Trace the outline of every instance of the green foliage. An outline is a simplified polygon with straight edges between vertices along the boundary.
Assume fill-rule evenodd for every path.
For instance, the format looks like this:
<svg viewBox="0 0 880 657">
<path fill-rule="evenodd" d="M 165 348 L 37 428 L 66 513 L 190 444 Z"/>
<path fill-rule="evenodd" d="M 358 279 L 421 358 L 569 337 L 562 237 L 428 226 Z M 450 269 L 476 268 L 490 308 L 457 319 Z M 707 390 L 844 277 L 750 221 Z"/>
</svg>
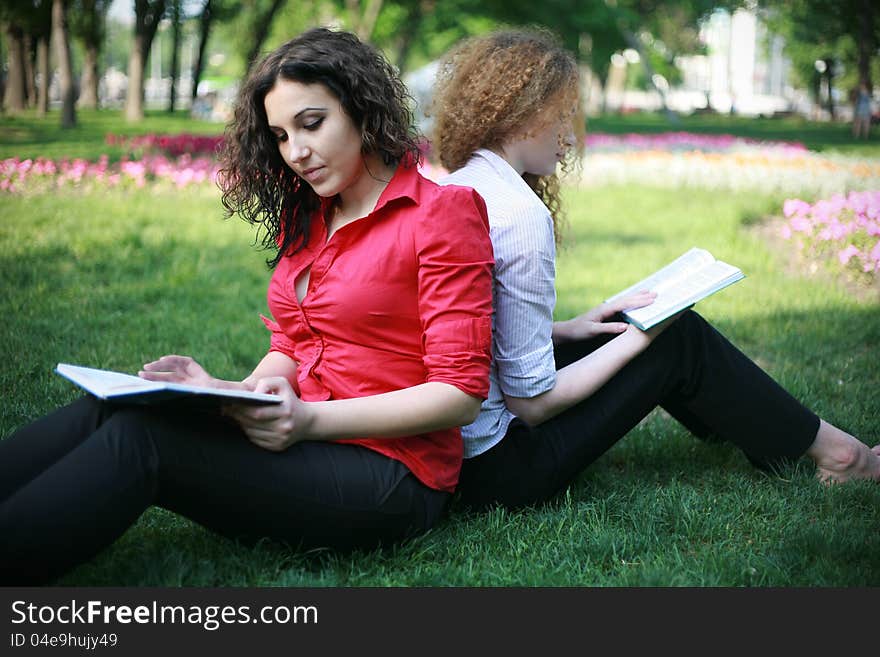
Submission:
<svg viewBox="0 0 880 657">
<path fill-rule="evenodd" d="M 861 0 L 761 0 L 762 15 L 772 30 L 787 37 L 786 53 L 791 59 L 800 81 L 805 86 L 812 89 L 816 76 L 815 62 L 820 59 L 834 59 L 838 64 L 840 70 L 835 72 L 839 88 L 852 89 L 858 84 L 858 39 L 871 39 L 865 46 L 871 54 L 870 68 L 872 79 L 876 79 L 880 68 L 876 55 L 880 34 L 880 26 L 875 7 L 873 21 L 866 11 L 867 3 Z"/>
</svg>

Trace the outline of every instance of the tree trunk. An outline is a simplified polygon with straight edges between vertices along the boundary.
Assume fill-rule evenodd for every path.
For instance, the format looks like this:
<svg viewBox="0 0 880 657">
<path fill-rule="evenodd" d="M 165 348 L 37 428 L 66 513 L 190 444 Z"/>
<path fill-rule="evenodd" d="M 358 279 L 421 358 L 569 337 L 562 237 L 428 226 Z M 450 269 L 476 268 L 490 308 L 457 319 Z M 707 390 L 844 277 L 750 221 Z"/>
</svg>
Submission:
<svg viewBox="0 0 880 657">
<path fill-rule="evenodd" d="M 37 62 L 36 66 L 37 70 L 37 100 L 36 111 L 39 116 L 45 115 L 48 111 L 48 104 L 50 73 L 49 64 L 49 38 L 46 36 L 41 36 L 37 41 Z"/>
<path fill-rule="evenodd" d="M 25 55 L 23 46 L 24 42 L 22 29 L 8 23 L 5 30 L 8 61 L 8 69 L 4 99 L 4 106 L 7 112 L 15 114 L 24 110 L 26 101 L 25 72 L 24 59 Z"/>
<path fill-rule="evenodd" d="M 22 49 L 24 56 L 24 67 L 25 81 L 26 101 L 27 107 L 33 107 L 36 105 L 37 95 L 35 80 L 35 69 L 34 60 L 36 55 L 35 48 L 35 43 L 32 34 L 25 34 L 23 40 Z"/>
<path fill-rule="evenodd" d="M 361 0 L 346 0 L 345 4 L 347 8 L 349 16 L 349 20 L 352 30 L 362 41 L 369 42 L 375 27 L 377 19 L 382 7 L 383 0 L 366 0 L 366 5 L 361 12 Z"/>
<path fill-rule="evenodd" d="M 128 86 L 127 90 L 125 115 L 127 120 L 131 122 L 141 121 L 144 117 L 144 97 L 145 69 L 150 49 L 160 20 L 165 10 L 165 0 L 157 0 L 153 2 L 146 0 L 135 0 L 135 7 L 136 12 L 133 38 L 129 61 Z"/>
<path fill-rule="evenodd" d="M 85 47 L 83 66 L 83 70 L 81 78 L 81 90 L 78 102 L 78 106 L 82 108 L 97 109 L 99 100 L 98 89 L 99 80 L 98 69 L 98 48 L 95 44 L 90 44 Z"/>
<path fill-rule="evenodd" d="M 175 110 L 175 106 L 177 91 L 177 80 L 179 76 L 179 53 L 181 37 L 181 4 L 180 0 L 173 0 L 172 5 L 172 14 L 171 18 L 172 22 L 173 37 L 172 42 L 172 55 L 170 77 L 170 86 L 169 99 L 167 111 L 172 114 Z"/>
<path fill-rule="evenodd" d="M 264 42 L 268 36 L 274 16 L 285 0 L 273 0 L 272 4 L 265 14 L 259 16 L 254 26 L 254 39 L 251 47 L 246 56 L 246 64 L 249 70 L 259 56 Z"/>
<path fill-rule="evenodd" d="M 126 96 L 126 109 L 125 113 L 127 121 L 141 121 L 144 117 L 144 79 L 146 60 L 142 43 L 145 38 L 141 35 L 135 35 L 129 58 L 128 75 L 128 82 Z"/>
<path fill-rule="evenodd" d="M 70 48 L 67 23 L 66 9 L 64 0 L 53 0 L 52 13 L 52 38 L 55 44 L 56 56 L 59 68 L 62 102 L 61 128 L 71 128 L 76 125 L 75 102 L 75 92 L 70 52 Z"/>
<path fill-rule="evenodd" d="M 211 28 L 212 20 L 212 0 L 206 0 L 200 18 L 200 36 L 197 56 L 193 65 L 192 78 L 191 98 L 193 101 L 197 98 L 198 88 L 204 68 L 204 55 Z"/>
</svg>

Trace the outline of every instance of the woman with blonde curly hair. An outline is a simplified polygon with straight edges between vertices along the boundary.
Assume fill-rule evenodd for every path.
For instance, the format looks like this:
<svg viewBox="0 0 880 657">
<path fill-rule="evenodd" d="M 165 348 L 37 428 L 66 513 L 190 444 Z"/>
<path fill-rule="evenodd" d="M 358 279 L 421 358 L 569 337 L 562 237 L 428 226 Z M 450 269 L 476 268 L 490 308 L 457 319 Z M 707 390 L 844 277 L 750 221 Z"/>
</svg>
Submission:
<svg viewBox="0 0 880 657">
<path fill-rule="evenodd" d="M 224 535 L 251 541 L 266 537 L 309 548 L 369 548 L 426 531 L 438 520 L 456 485 L 463 454 L 459 426 L 474 419 L 488 390 L 492 256 L 485 206 L 472 189 L 438 186 L 418 173 L 418 150 L 405 88 L 381 53 L 348 33 L 314 28 L 283 45 L 255 66 L 242 87 L 223 158 L 222 192 L 226 209 L 261 227 L 273 270 L 268 290 L 270 345 L 267 353 L 243 382 L 214 379 L 191 357 L 169 355 L 143 366 L 142 378 L 274 394 L 281 402 L 271 406 L 228 405 L 222 414 L 172 408 L 117 405 L 87 396 L 17 431 L 0 444 L 0 583 L 46 583 L 96 554 L 121 534 L 153 503 L 183 515 Z"/>
<path fill-rule="evenodd" d="M 696 313 L 688 310 L 645 332 L 620 320 L 619 311 L 650 304 L 656 296 L 648 290 L 595 308 L 566 321 L 554 321 L 556 221 L 560 207 L 557 169 L 571 157 L 576 140 L 572 127 L 578 105 L 578 71 L 574 59 L 545 31 L 500 31 L 462 42 L 446 56 L 439 70 L 431 113 L 435 122 L 433 144 L 443 166 L 452 172 L 440 183 L 472 186 L 486 201 L 496 264 L 494 274 L 493 352 L 489 394 L 476 421 L 463 428 L 465 456 L 458 490 L 464 503 L 477 508 L 497 503 L 513 508 L 545 501 L 561 490 L 659 404 L 699 436 L 713 435 L 736 445 L 759 467 L 773 467 L 807 454 L 816 462 L 818 478 L 829 482 L 860 478 L 880 480 L 880 446 L 872 448 L 819 418 L 791 396 Z"/>
</svg>

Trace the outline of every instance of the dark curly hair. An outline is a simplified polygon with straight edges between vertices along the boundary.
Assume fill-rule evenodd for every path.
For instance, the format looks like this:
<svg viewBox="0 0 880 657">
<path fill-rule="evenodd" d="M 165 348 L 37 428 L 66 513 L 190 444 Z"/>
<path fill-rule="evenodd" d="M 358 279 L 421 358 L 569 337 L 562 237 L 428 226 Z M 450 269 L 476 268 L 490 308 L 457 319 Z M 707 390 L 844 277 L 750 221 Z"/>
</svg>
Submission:
<svg viewBox="0 0 880 657">
<path fill-rule="evenodd" d="M 419 136 L 414 127 L 410 96 L 394 69 L 379 51 L 347 32 L 314 27 L 282 45 L 253 67 L 240 89 L 232 120 L 226 129 L 218 181 L 227 218 L 235 214 L 261 229 L 257 239 L 266 250 L 276 249 L 266 264 L 273 269 L 285 254 L 298 251 L 308 243 L 312 217 L 320 205 L 320 197 L 285 162 L 279 152 L 276 139 L 268 127 L 264 98 L 279 79 L 308 84 L 321 83 L 338 99 L 345 113 L 362 132 L 362 154 L 378 155 L 386 165 L 393 166 L 401 162 L 414 166 L 420 161 Z"/>
<path fill-rule="evenodd" d="M 547 122 L 570 117 L 576 130 L 582 127 L 579 111 L 579 72 L 574 57 L 562 47 L 554 34 L 542 28 L 505 29 L 464 40 L 450 50 L 442 60 L 434 88 L 434 94 L 429 114 L 434 117 L 433 146 L 443 166 L 452 172 L 464 166 L 473 153 L 480 148 L 497 150 L 509 139 L 527 136 L 527 128 L 535 129 L 534 121 L 542 111 Z M 559 180 L 556 175 L 542 176 L 526 173 L 522 177 L 549 209 L 553 218 L 557 243 L 561 237 L 562 211 Z M 565 174 L 575 161 L 582 144 L 581 139 L 562 164 L 562 170 Z"/>
</svg>

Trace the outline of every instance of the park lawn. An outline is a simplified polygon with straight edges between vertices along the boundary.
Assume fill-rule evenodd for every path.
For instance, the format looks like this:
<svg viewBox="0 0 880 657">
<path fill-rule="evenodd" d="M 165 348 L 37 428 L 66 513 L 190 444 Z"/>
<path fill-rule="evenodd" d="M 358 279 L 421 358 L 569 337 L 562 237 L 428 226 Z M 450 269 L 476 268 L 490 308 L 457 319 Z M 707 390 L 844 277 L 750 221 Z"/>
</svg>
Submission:
<svg viewBox="0 0 880 657">
<path fill-rule="evenodd" d="M 116 544 L 60 581 L 67 585 L 274 586 L 880 586 L 880 486 L 860 482 L 826 489 L 815 481 L 808 462 L 774 476 L 759 472 L 733 447 L 698 441 L 660 411 L 653 413 L 550 504 L 515 512 L 468 513 L 456 505 L 428 535 L 382 550 L 345 554 L 317 551 L 306 554 L 268 541 L 254 547 L 235 544 L 163 509 L 150 509 Z M 222 220 L 218 192 L 207 186 L 176 192 L 160 188 L 87 194 L 67 191 L 53 196 L 4 196 L 0 236 L 0 312 L 5 319 L 0 329 L 0 386 L 6 392 L 0 412 L 0 435 L 76 396 L 77 390 L 51 370 L 60 361 L 132 371 L 148 360 L 167 352 L 192 354 L 218 377 L 242 378 L 264 353 L 269 339 L 258 317 L 265 311 L 266 253 L 253 248 L 253 229 L 239 220 Z M 558 318 L 565 319 L 631 283 L 696 244 L 743 268 L 747 279 L 699 304 L 698 310 L 811 408 L 872 444 L 877 442 L 880 320 L 876 298 L 852 294 L 832 278 L 795 272 L 785 251 L 766 242 L 753 228 L 758 218 L 778 213 L 782 200 L 728 193 L 631 187 L 566 191 L 569 212 L 568 245 L 560 250 Z"/>
<path fill-rule="evenodd" d="M 144 121 L 128 123 L 120 110 L 78 110 L 77 115 L 77 125 L 69 130 L 61 128 L 58 112 L 50 112 L 46 117 L 39 117 L 32 111 L 13 116 L 0 116 L 0 159 L 15 157 L 22 159 L 39 157 L 57 160 L 79 158 L 96 161 L 104 154 L 113 162 L 129 154 L 123 146 L 106 144 L 107 134 L 130 137 L 148 134 L 181 134 L 185 133 L 211 136 L 223 134 L 224 124 L 191 119 L 187 110 L 180 110 L 173 113 L 157 110 L 148 110 Z"/>
<path fill-rule="evenodd" d="M 178 134 L 221 135 L 224 129 L 223 123 L 191 119 L 186 110 L 179 110 L 172 114 L 159 110 L 148 110 L 144 122 L 127 123 L 120 110 L 81 110 L 77 112 L 78 126 L 68 130 L 61 129 L 58 112 L 51 112 L 45 117 L 37 117 L 32 110 L 17 116 L 0 116 L 0 159 L 9 157 L 30 158 L 42 157 L 56 159 L 80 157 L 94 161 L 106 153 L 113 162 L 127 153 L 122 146 L 109 146 L 104 143 L 107 134 L 131 136 L 147 134 Z M 801 118 L 750 118 L 717 114 L 680 116 L 677 123 L 672 123 L 660 113 L 638 113 L 629 114 L 611 114 L 587 119 L 587 130 L 591 132 L 653 134 L 672 131 L 683 131 L 706 134 L 732 134 L 745 138 L 758 140 L 802 142 L 809 149 L 826 153 L 835 152 L 857 157 L 880 157 L 880 126 L 875 126 L 870 140 L 854 140 L 847 122 L 830 123 L 809 121 Z"/>
</svg>

